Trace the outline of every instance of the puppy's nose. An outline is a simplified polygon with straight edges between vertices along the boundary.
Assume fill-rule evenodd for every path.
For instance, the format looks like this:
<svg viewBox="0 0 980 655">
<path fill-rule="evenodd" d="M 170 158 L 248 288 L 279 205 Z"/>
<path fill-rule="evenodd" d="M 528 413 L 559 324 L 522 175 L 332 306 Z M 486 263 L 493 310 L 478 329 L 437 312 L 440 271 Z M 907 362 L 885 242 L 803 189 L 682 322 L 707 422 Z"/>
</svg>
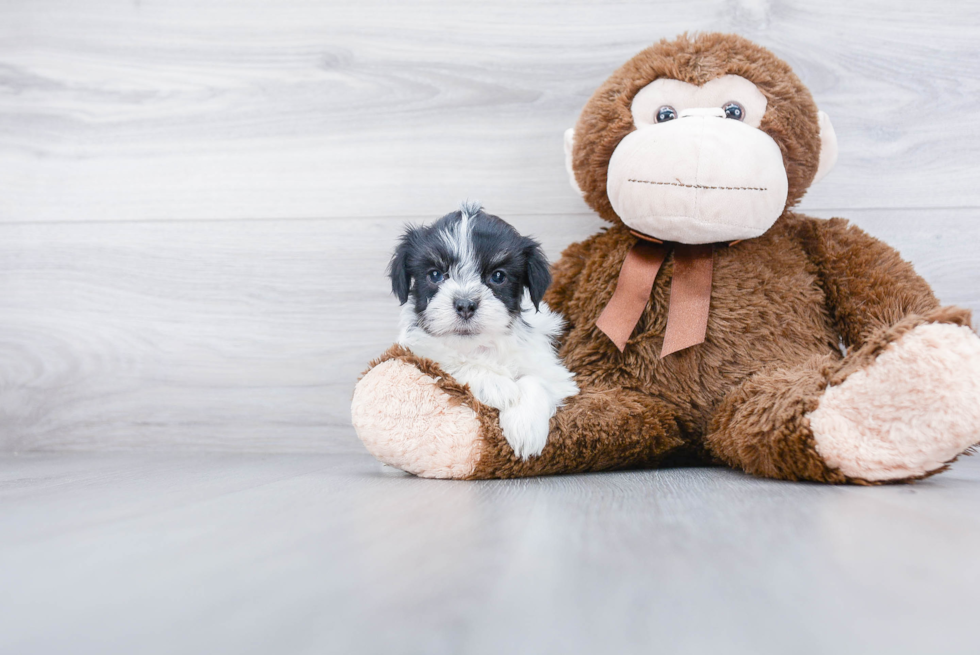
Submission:
<svg viewBox="0 0 980 655">
<path fill-rule="evenodd" d="M 471 299 L 457 298 L 454 302 L 454 306 L 457 314 L 465 320 L 469 320 L 475 312 L 478 306 L 478 301 Z"/>
</svg>

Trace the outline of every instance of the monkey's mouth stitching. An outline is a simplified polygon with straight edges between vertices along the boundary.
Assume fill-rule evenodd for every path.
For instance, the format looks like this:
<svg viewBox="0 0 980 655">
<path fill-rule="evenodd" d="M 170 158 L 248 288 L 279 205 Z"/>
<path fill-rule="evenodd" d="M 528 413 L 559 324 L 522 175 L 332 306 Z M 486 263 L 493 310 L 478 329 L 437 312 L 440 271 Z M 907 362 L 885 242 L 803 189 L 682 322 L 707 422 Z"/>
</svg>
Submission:
<svg viewBox="0 0 980 655">
<path fill-rule="evenodd" d="M 740 190 L 763 191 L 769 190 L 764 187 L 742 187 L 720 186 L 711 186 L 692 184 L 685 184 L 677 182 L 663 182 L 633 179 L 628 179 L 627 182 L 656 185 L 669 186 L 673 186 L 700 189 L 723 190 Z"/>
</svg>

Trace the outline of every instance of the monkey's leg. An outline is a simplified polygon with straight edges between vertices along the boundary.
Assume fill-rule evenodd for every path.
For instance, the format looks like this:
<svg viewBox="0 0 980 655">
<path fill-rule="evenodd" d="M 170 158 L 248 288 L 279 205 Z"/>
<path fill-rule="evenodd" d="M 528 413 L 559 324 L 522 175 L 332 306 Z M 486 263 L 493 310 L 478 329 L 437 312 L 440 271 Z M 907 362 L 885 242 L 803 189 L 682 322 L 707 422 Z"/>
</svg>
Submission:
<svg viewBox="0 0 980 655">
<path fill-rule="evenodd" d="M 910 316 L 889 328 L 880 330 L 844 358 L 817 357 L 803 366 L 763 372 L 745 381 L 728 394 L 714 417 L 705 443 L 713 455 L 749 473 L 772 478 L 858 484 L 910 481 L 934 474 L 980 440 L 980 338 L 962 323 L 964 314 L 955 310 L 938 310 L 929 316 Z"/>
<path fill-rule="evenodd" d="M 465 479 L 505 478 L 652 466 L 668 452 L 683 444 L 675 421 L 667 408 L 659 400 L 625 389 L 584 389 L 566 403 L 552 420 L 548 441 L 541 455 L 524 460 L 517 458 L 499 428 L 497 410 L 480 403 L 463 387 L 433 364 L 396 345 L 357 383 L 352 406 L 352 416 L 356 431 L 370 452 L 383 462 L 422 477 Z"/>
</svg>

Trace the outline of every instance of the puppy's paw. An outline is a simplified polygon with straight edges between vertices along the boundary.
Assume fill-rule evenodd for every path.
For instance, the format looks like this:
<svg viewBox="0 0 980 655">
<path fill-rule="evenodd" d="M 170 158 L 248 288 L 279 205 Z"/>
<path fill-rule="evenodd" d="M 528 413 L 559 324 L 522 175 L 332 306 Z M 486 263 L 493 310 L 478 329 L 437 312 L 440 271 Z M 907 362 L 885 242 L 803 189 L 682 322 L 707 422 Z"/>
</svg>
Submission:
<svg viewBox="0 0 980 655">
<path fill-rule="evenodd" d="M 502 431 L 505 438 L 519 458 L 524 459 L 534 456 L 540 455 L 547 442 L 549 431 L 550 416 L 554 413 L 545 408 L 525 403 L 521 403 L 500 411 L 499 420 Z"/>
<path fill-rule="evenodd" d="M 472 376 L 465 381 L 469 385 L 474 396 L 483 403 L 502 410 L 514 405 L 519 401 L 521 394 L 518 384 L 512 379 L 497 374 L 487 373 L 485 374 Z"/>
</svg>

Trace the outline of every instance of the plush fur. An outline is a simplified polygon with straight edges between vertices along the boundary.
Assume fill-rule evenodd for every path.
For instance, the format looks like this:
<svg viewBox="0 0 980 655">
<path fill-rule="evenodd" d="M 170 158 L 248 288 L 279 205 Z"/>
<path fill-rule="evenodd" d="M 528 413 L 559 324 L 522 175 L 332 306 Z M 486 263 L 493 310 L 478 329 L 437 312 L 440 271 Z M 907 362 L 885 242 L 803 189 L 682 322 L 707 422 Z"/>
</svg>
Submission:
<svg viewBox="0 0 980 655">
<path fill-rule="evenodd" d="M 540 456 L 520 461 L 501 437 L 494 410 L 447 392 L 445 403 L 462 402 L 473 409 L 480 427 L 467 435 L 473 447 L 468 478 L 494 478 L 692 463 L 722 463 L 756 475 L 789 480 L 868 484 L 914 480 L 936 473 L 980 438 L 974 389 L 980 388 L 980 346 L 966 310 L 941 307 L 927 283 L 890 247 L 841 219 L 819 220 L 792 212 L 816 174 L 821 146 L 817 109 L 809 93 L 787 65 L 764 49 L 733 35 L 709 34 L 661 42 L 635 56 L 594 93 L 577 124 L 573 149 L 573 172 L 587 202 L 612 226 L 567 249 L 552 270 L 554 281 L 544 300 L 568 321 L 559 352 L 583 391 L 553 417 L 548 443 Z M 756 83 L 769 102 L 760 127 L 778 143 L 790 183 L 785 211 L 772 227 L 760 237 L 716 249 L 706 341 L 660 360 L 673 268 L 672 256 L 661 267 L 648 303 L 623 353 L 594 324 L 612 295 L 624 258 L 636 239 L 614 213 L 606 196 L 606 166 L 618 142 L 634 128 L 629 108 L 635 92 L 661 76 L 697 84 L 728 74 L 736 74 Z M 413 362 L 405 351 L 391 350 L 381 359 Z"/>
</svg>

